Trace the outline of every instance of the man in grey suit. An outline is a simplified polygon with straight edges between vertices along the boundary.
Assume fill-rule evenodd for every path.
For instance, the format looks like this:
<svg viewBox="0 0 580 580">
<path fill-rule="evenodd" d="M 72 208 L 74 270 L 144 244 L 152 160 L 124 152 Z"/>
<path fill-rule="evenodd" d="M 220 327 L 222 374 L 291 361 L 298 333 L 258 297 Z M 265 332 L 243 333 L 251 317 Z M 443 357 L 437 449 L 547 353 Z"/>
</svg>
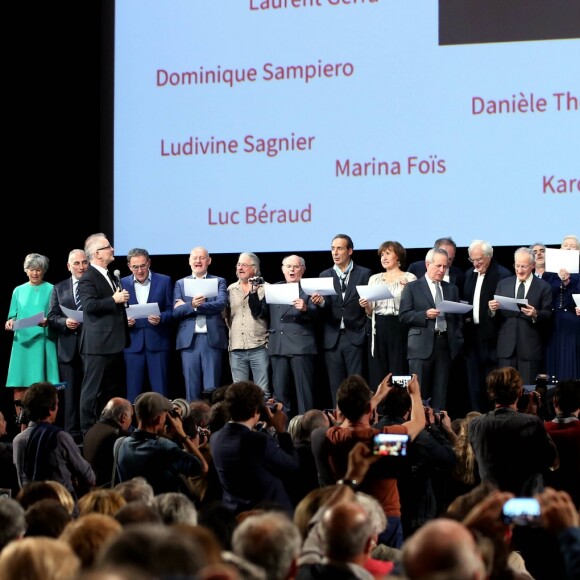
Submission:
<svg viewBox="0 0 580 580">
<path fill-rule="evenodd" d="M 497 354 L 499 367 L 514 367 L 520 372 L 524 384 L 535 384 L 537 374 L 542 372 L 544 342 L 542 337 L 547 335 L 546 331 L 552 318 L 552 292 L 550 284 L 534 275 L 535 257 L 530 248 L 522 247 L 514 253 L 514 267 L 516 275 L 503 279 L 498 282 L 495 294 L 499 296 L 527 299 L 528 304 L 516 312 L 501 308 L 499 302 L 494 299 L 489 301 L 490 315 L 499 317 L 499 326 L 497 342 Z"/>
<path fill-rule="evenodd" d="M 319 311 L 310 298 L 299 286 L 299 296 L 292 305 L 268 304 L 259 298 L 256 285 L 250 290 L 249 303 L 253 316 L 257 318 L 269 318 L 269 328 L 268 351 L 272 372 L 272 380 L 275 399 L 282 403 L 289 417 L 304 413 L 313 408 L 314 361 L 317 352 L 314 321 Z M 305 271 L 305 260 L 299 256 L 292 255 L 283 258 L 282 269 L 286 283 L 299 283 Z M 292 377 L 296 390 L 296 396 L 292 397 Z"/>
<path fill-rule="evenodd" d="M 64 428 L 77 442 L 81 436 L 79 407 L 81 387 L 83 378 L 83 364 L 80 352 L 80 336 L 82 325 L 62 312 L 61 305 L 71 310 L 79 310 L 81 306 L 77 291 L 78 282 L 89 266 L 84 250 L 74 249 L 69 252 L 67 268 L 71 272 L 71 276 L 55 284 L 51 295 L 49 312 L 47 317 L 49 326 L 57 332 L 57 351 L 60 380 L 65 383 L 64 394 Z"/>
<path fill-rule="evenodd" d="M 191 252 L 189 259 L 192 275 L 177 281 L 174 288 L 174 305 L 173 316 L 178 322 L 176 341 L 176 347 L 181 353 L 182 365 L 186 391 L 186 397 L 189 402 L 201 399 L 202 394 L 210 395 L 217 387 L 221 386 L 221 377 L 222 357 L 228 346 L 227 332 L 224 316 L 228 296 L 226 279 L 206 273 L 212 259 L 204 247 L 194 247 Z M 199 293 L 192 297 L 186 291 L 184 282 L 188 279 L 210 279 L 217 278 L 218 283 L 217 296 L 207 297 Z"/>
<path fill-rule="evenodd" d="M 449 265 L 448 253 L 442 248 L 433 248 L 425 255 L 426 271 L 425 276 L 407 284 L 402 293 L 399 315 L 401 322 L 408 326 L 408 356 L 410 372 L 418 375 L 423 399 L 431 398 L 431 407 L 437 410 L 446 409 L 447 394 L 451 363 L 459 354 L 463 345 L 462 316 L 457 314 L 443 314 L 436 306 L 443 300 L 459 302 L 459 292 L 457 287 L 443 280 Z"/>
<path fill-rule="evenodd" d="M 91 426 L 97 422 L 106 403 L 114 396 L 125 396 L 125 375 L 123 349 L 130 345 L 130 339 L 126 311 L 126 304 L 129 299 L 129 292 L 122 289 L 107 268 L 114 260 L 114 249 L 103 232 L 90 235 L 85 242 L 85 252 L 90 262 L 90 266 L 78 282 L 78 290 L 83 312 L 83 322 L 80 343 L 84 364 L 84 376 L 81 388 L 80 410 L 81 414 L 81 430 L 85 434 Z"/>
</svg>

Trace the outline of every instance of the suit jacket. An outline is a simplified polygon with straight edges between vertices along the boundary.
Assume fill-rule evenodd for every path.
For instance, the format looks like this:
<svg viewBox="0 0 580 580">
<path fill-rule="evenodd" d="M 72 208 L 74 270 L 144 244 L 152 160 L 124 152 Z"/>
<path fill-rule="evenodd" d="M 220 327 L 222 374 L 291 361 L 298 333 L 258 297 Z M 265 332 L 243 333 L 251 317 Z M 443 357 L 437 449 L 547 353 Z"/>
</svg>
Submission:
<svg viewBox="0 0 580 580">
<path fill-rule="evenodd" d="M 182 299 L 185 303 L 173 309 L 173 317 L 179 321 L 176 339 L 176 349 L 180 350 L 188 347 L 192 344 L 195 327 L 195 320 L 197 315 L 206 315 L 208 345 L 214 348 L 227 349 L 228 345 L 227 330 L 223 314 L 227 304 L 227 284 L 226 279 L 208 274 L 206 278 L 218 278 L 218 296 L 209 298 L 195 311 L 191 303 L 192 297 L 185 294 L 185 279 L 194 277 L 188 276 L 177 281 L 174 288 L 173 302 Z"/>
<path fill-rule="evenodd" d="M 151 272 L 150 288 L 147 303 L 158 303 L 162 321 L 157 325 L 150 324 L 146 318 L 137 319 L 134 325 L 129 330 L 131 338 L 131 345 L 125 349 L 125 353 L 135 353 L 140 352 L 144 349 L 150 351 L 169 351 L 171 347 L 171 331 L 173 320 L 173 286 L 170 276 Z M 135 277 L 131 275 L 121 279 L 122 287 L 130 293 L 129 305 L 138 304 L 135 289 Z"/>
<path fill-rule="evenodd" d="M 488 316 L 488 302 L 493 299 L 499 281 L 512 275 L 510 271 L 492 259 L 486 272 L 483 280 L 480 294 L 479 309 L 479 324 L 474 326 L 472 311 L 466 315 L 464 331 L 465 338 L 467 342 L 472 334 L 477 329 L 482 339 L 495 342 L 497 338 L 497 318 Z M 463 299 L 473 306 L 474 294 L 479 274 L 472 268 L 465 272 L 465 281 L 463 291 Z"/>
<path fill-rule="evenodd" d="M 402 292 L 399 314 L 400 321 L 408 326 L 408 358 L 426 359 L 430 357 L 433 351 L 434 343 L 435 320 L 426 319 L 426 311 L 436 306 L 426 277 L 407 283 Z M 446 336 L 448 341 L 452 359 L 458 355 L 463 345 L 462 322 L 462 316 L 455 314 L 446 314 L 447 332 Z M 459 298 L 459 290 L 455 285 L 442 281 L 441 284 L 443 299 L 458 302 Z"/>
<path fill-rule="evenodd" d="M 62 311 L 60 305 L 76 311 L 76 305 L 73 293 L 73 282 L 72 277 L 68 278 L 55 284 L 51 296 L 48 317 L 47 315 L 49 325 L 55 330 L 58 336 L 57 347 L 57 351 L 58 361 L 62 363 L 70 363 L 74 358 L 79 349 L 80 336 L 82 328 L 82 324 L 75 330 L 67 328 L 66 323 L 67 317 Z"/>
<path fill-rule="evenodd" d="M 465 280 L 465 275 L 461 269 L 453 265 L 449 268 L 449 283 L 456 285 L 462 295 L 462 293 Z M 418 279 L 422 277 L 426 274 L 426 265 L 424 260 L 420 261 L 416 261 L 409 265 L 407 271 L 415 275 Z"/>
<path fill-rule="evenodd" d="M 526 360 L 543 360 L 543 336 L 547 332 L 552 316 L 551 304 L 552 300 L 552 290 L 550 284 L 533 275 L 531 284 L 526 297 L 529 304 L 534 306 L 537 312 L 537 318 L 536 322 L 521 312 L 517 312 L 505 310 L 497 310 L 495 315 L 499 321 L 497 352 L 498 358 L 510 358 L 516 350 L 519 358 Z M 516 294 L 516 276 L 511 276 L 498 282 L 495 294 L 508 297 L 515 298 Z"/>
<path fill-rule="evenodd" d="M 78 291 L 82 306 L 84 316 L 81 334 L 81 353 L 86 354 L 99 354 L 103 355 L 120 353 L 131 343 L 127 321 L 126 309 L 123 304 L 116 304 L 112 297 L 114 292 L 106 278 L 95 268 L 90 266 L 79 280 Z"/>
<path fill-rule="evenodd" d="M 268 352 L 269 356 L 278 355 L 284 356 L 293 355 L 313 355 L 317 353 L 314 320 L 318 315 L 318 308 L 311 302 L 311 298 L 299 287 L 299 296 L 307 305 L 307 312 L 301 312 L 292 305 L 268 304 L 264 300 L 260 300 L 257 293 L 249 294 L 249 304 L 252 315 L 256 318 L 269 318 L 269 327 Z"/>
<path fill-rule="evenodd" d="M 359 303 L 360 297 L 356 289 L 356 285 L 367 285 L 372 273 L 370 269 L 353 264 L 343 300 L 340 280 L 333 268 L 328 269 L 322 272 L 319 277 L 332 277 L 334 288 L 338 294 L 331 296 L 325 296 L 325 304 L 321 311 L 324 320 L 323 343 L 325 349 L 332 349 L 338 342 L 341 318 L 343 319 L 347 337 L 354 346 L 361 346 L 365 343 L 367 318 L 364 310 Z"/>
</svg>

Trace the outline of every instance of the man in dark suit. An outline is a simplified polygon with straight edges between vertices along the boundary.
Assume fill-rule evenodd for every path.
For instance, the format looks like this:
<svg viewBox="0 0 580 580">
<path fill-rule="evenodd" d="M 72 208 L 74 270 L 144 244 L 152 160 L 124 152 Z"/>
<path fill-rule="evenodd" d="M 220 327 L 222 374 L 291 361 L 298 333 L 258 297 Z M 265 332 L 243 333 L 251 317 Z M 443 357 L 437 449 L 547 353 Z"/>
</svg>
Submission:
<svg viewBox="0 0 580 580">
<path fill-rule="evenodd" d="M 98 419 L 104 406 L 113 396 L 125 396 L 125 377 L 123 351 L 130 343 L 130 339 L 126 313 L 126 304 L 129 298 L 129 293 L 121 288 L 107 268 L 114 261 L 114 249 L 104 234 L 99 233 L 89 236 L 85 242 L 85 252 L 90 262 L 90 266 L 78 282 L 78 290 L 83 312 L 83 322 L 80 343 L 84 364 L 84 375 L 81 390 L 80 410 L 81 414 L 81 429 L 84 434 Z"/>
<path fill-rule="evenodd" d="M 71 272 L 71 276 L 55 285 L 52 292 L 48 317 L 48 325 L 57 332 L 57 351 L 60 380 L 66 384 L 64 390 L 64 428 L 77 441 L 81 438 L 80 417 L 79 411 L 81 387 L 83 378 L 83 363 L 80 352 L 80 343 L 81 323 L 63 313 L 61 306 L 74 310 L 79 310 L 81 305 L 77 290 L 78 282 L 90 264 L 83 249 L 74 249 L 68 254 L 67 269 Z"/>
<path fill-rule="evenodd" d="M 305 413 L 314 407 L 313 389 L 315 356 L 317 352 L 314 320 L 318 314 L 318 310 L 309 297 L 299 286 L 299 296 L 292 305 L 268 304 L 259 298 L 255 285 L 250 292 L 249 303 L 253 316 L 257 318 L 269 317 L 269 328 L 268 351 L 272 372 L 272 380 L 275 399 L 283 404 L 285 410 L 290 409 L 289 416 Z M 286 283 L 299 283 L 305 271 L 305 260 L 295 254 L 283 258 L 282 269 Z M 293 377 L 296 391 L 295 398 L 291 392 Z"/>
<path fill-rule="evenodd" d="M 444 276 L 449 266 L 447 252 L 442 248 L 433 248 L 426 254 L 426 272 L 425 276 L 407 284 L 402 292 L 399 314 L 400 321 L 408 326 L 408 355 L 410 372 L 418 375 L 423 399 L 431 398 L 431 407 L 436 410 L 446 409 L 447 395 L 451 363 L 459 354 L 463 345 L 462 318 L 459 314 L 444 314 L 436 308 L 441 300 L 459 302 L 459 292 L 457 287 L 444 281 Z"/>
<path fill-rule="evenodd" d="M 534 254 L 529 248 L 521 247 L 514 254 L 514 266 L 516 275 L 503 279 L 498 282 L 495 294 L 499 296 L 527 299 L 528 304 L 516 311 L 500 308 L 500 303 L 493 299 L 488 302 L 492 317 L 498 317 L 499 326 L 497 344 L 498 367 L 514 367 L 520 372 L 524 384 L 535 384 L 537 374 L 542 372 L 543 358 L 544 338 L 552 316 L 552 291 L 549 283 L 533 275 L 535 260 Z"/>
<path fill-rule="evenodd" d="M 127 382 L 127 400 L 134 402 L 135 398 L 145 390 L 145 372 L 152 390 L 167 397 L 169 364 L 172 337 L 171 333 L 173 321 L 173 285 L 170 277 L 150 270 L 151 261 L 147 249 L 135 248 L 128 252 L 127 259 L 132 275 L 125 277 L 121 280 L 122 287 L 129 292 L 129 305 L 152 303 L 158 303 L 160 314 L 138 319 L 128 318 L 128 322 L 131 339 L 131 345 L 124 350 Z"/>
<path fill-rule="evenodd" d="M 443 280 L 457 286 L 461 295 L 463 287 L 465 276 L 461 269 L 453 265 L 457 248 L 456 244 L 451 237 L 443 237 L 438 239 L 434 243 L 434 248 L 442 248 L 447 252 L 449 259 L 449 266 L 447 271 L 444 276 Z M 409 265 L 407 271 L 415 275 L 418 279 L 424 276 L 426 272 L 426 266 L 424 261 L 420 260 Z"/>
<path fill-rule="evenodd" d="M 499 281 L 510 276 L 511 272 L 499 264 L 493 257 L 493 247 L 485 240 L 473 240 L 468 249 L 469 260 L 474 266 L 466 271 L 463 295 L 463 299 L 473 306 L 473 310 L 466 315 L 463 332 L 465 340 L 464 353 L 466 358 L 468 387 L 470 399 L 471 410 L 482 412 L 489 410 L 489 402 L 485 387 L 485 378 L 491 370 L 497 367 L 497 319 L 488 316 L 488 302 L 493 299 L 497 285 Z"/>
<path fill-rule="evenodd" d="M 324 324 L 323 331 L 323 344 L 325 351 L 325 358 L 333 404 L 336 407 L 336 393 L 341 382 L 351 374 L 364 375 L 363 366 L 367 336 L 366 330 L 367 318 L 364 310 L 359 303 L 360 297 L 356 288 L 357 285 L 368 285 L 372 270 L 354 264 L 351 257 L 354 249 L 352 239 L 347 234 L 338 234 L 332 239 L 331 250 L 334 267 L 323 271 L 319 277 L 332 277 L 336 294 L 324 297 L 317 294 L 312 295 L 312 302 L 320 308 Z"/>
<path fill-rule="evenodd" d="M 223 351 L 227 350 L 228 344 L 224 313 L 227 303 L 227 284 L 225 279 L 207 274 L 208 267 L 211 263 L 211 257 L 204 247 L 194 247 L 190 253 L 189 264 L 192 270 L 192 275 L 177 281 L 174 288 L 174 318 L 179 321 L 176 339 L 176 347 L 181 353 L 182 365 L 185 383 L 187 401 L 199 400 L 203 393 L 210 394 L 221 385 L 221 372 Z M 185 279 L 210 279 L 215 277 L 218 282 L 217 296 L 207 297 L 199 293 L 192 297 L 185 291 Z"/>
</svg>

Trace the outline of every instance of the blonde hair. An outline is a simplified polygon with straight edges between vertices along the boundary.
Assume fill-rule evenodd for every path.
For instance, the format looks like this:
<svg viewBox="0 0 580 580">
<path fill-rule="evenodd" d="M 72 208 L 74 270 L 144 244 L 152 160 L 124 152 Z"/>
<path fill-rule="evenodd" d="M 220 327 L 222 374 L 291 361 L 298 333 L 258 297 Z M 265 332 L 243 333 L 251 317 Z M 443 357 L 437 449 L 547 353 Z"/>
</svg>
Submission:
<svg viewBox="0 0 580 580">
<path fill-rule="evenodd" d="M 475 454 L 468 436 L 468 428 L 469 424 L 473 418 L 482 415 L 476 411 L 472 411 L 467 414 L 465 418 L 461 421 L 459 432 L 454 445 L 454 449 L 457 461 L 453 474 L 456 480 L 468 485 L 474 485 L 477 480 L 477 464 Z"/>
<path fill-rule="evenodd" d="M 75 501 L 73 497 L 69 491 L 60 482 L 52 480 L 47 480 L 46 483 L 52 487 L 56 492 L 58 496 L 60 502 L 66 509 L 68 513 L 72 515 L 75 508 Z"/>
<path fill-rule="evenodd" d="M 66 542 L 58 539 L 43 537 L 29 537 L 17 541 L 13 541 L 4 548 L 0 554 L 0 578 L 7 579 L 25 578 L 27 580 L 71 580 L 75 578 L 80 568 L 81 561 Z"/>
<path fill-rule="evenodd" d="M 127 503 L 123 496 L 118 492 L 111 489 L 97 489 L 89 492 L 80 498 L 78 503 L 79 511 L 79 515 L 85 515 L 91 513 L 98 513 L 106 515 L 114 516 L 119 509 Z"/>
</svg>

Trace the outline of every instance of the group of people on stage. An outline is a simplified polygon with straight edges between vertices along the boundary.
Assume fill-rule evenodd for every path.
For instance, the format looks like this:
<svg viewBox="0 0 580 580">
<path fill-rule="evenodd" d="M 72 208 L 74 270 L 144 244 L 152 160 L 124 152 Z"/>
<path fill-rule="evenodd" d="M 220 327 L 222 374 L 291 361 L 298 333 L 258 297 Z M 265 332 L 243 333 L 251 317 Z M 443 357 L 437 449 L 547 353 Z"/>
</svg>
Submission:
<svg viewBox="0 0 580 580">
<path fill-rule="evenodd" d="M 520 370 L 525 384 L 533 384 L 540 372 L 560 379 L 580 377 L 580 306 L 580 274 L 561 269 L 557 272 L 545 272 L 545 247 L 542 243 L 520 248 L 514 254 L 514 272 L 496 262 L 490 242 L 475 239 L 467 250 L 473 267 L 463 272 L 453 264 L 457 249 L 452 238 L 439 238 L 423 260 L 406 267 L 406 249 L 397 241 L 386 241 L 377 249 L 383 272 L 375 274 L 353 261 L 354 241 L 346 234 L 337 234 L 331 241 L 332 267 L 320 273 L 319 278 L 331 278 L 334 292 L 316 291 L 308 295 L 300 285 L 307 266 L 300 255 L 288 255 L 282 261 L 283 284 L 297 283 L 299 289 L 290 305 L 268 302 L 258 256 L 250 252 L 240 253 L 236 267 L 237 281 L 228 286 L 225 278 L 208 273 L 212 260 L 206 247 L 193 247 L 188 259 L 192 274 L 173 283 L 171 277 L 151 270 L 151 257 L 146 249 L 135 248 L 127 254 L 128 277 L 108 269 L 115 259 L 114 248 L 103 232 L 88 236 L 84 248 L 70 251 L 67 266 L 72 275 L 54 285 L 44 280 L 50 262 L 46 256 L 30 253 L 23 263 L 28 282 L 14 289 L 5 329 L 15 331 L 6 386 L 15 388 L 15 399 L 20 398 L 24 388 L 37 381 L 65 384 L 65 429 L 79 439 L 95 423 L 107 401 L 117 394 L 132 401 L 148 387 L 167 397 L 171 349 L 180 352 L 186 400 L 193 401 L 209 395 L 222 384 L 222 359 L 227 350 L 233 382 L 251 379 L 283 405 L 290 416 L 308 411 L 314 404 L 315 366 L 319 349 L 323 352 L 333 406 L 340 383 L 352 374 L 368 376 L 370 386 L 377 385 L 388 372 L 398 375 L 418 374 L 423 396 L 436 409 L 445 409 L 452 364 L 461 354 L 465 356 L 470 407 L 478 412 L 486 409 L 484 379 L 492 368 L 512 366 Z M 567 250 L 580 250 L 576 236 L 566 236 L 560 248 Z M 359 294 L 358 286 L 385 291 L 376 300 Z M 28 326 L 18 322 L 41 313 L 41 319 Z M 515 299 L 520 305 L 511 310 L 500 297 Z M 133 306 L 154 305 L 141 316 Z M 452 305 L 463 302 L 472 307 L 466 311 Z"/>
</svg>

